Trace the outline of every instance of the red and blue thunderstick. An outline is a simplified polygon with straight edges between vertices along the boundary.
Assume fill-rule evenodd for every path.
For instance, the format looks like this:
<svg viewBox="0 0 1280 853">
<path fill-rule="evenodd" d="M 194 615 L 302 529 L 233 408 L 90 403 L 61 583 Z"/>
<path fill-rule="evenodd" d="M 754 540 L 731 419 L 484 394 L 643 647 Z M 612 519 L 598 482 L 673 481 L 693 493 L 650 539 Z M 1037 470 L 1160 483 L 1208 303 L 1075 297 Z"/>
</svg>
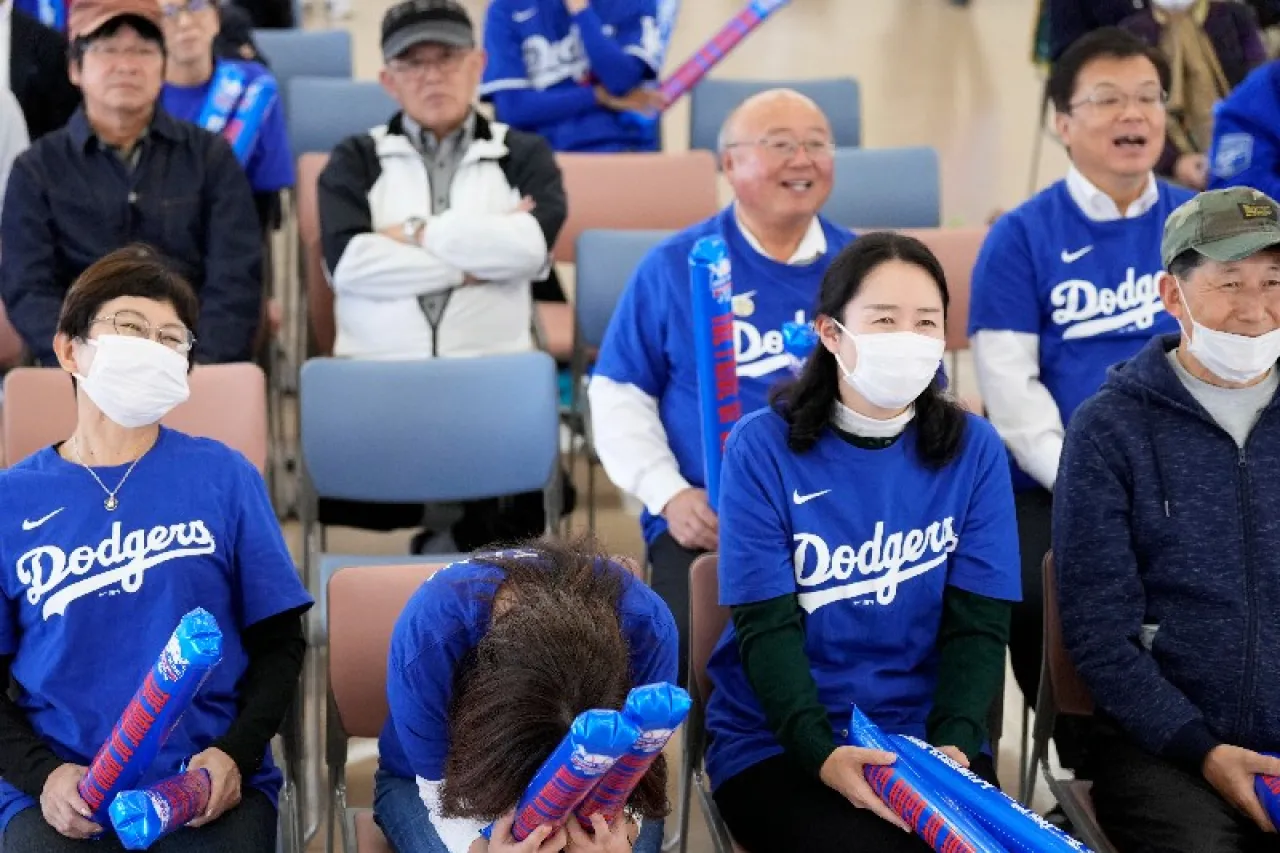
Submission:
<svg viewBox="0 0 1280 853">
<path fill-rule="evenodd" d="M 223 135 L 231 146 L 239 162 L 244 165 L 252 153 L 263 124 L 269 114 L 278 105 L 278 85 L 272 77 L 264 75 L 247 84 L 245 71 L 235 65 L 221 64 L 213 79 L 208 98 L 195 123 L 206 130 Z"/>
<path fill-rule="evenodd" d="M 719 483 L 724 444 L 742 414 L 738 383 L 736 333 L 732 303 L 732 273 L 727 245 L 721 237 L 713 236 L 699 239 L 689 254 L 692 316 L 699 395 L 700 419 L 705 462 L 705 478 L 709 504 L 714 509 L 718 508 Z"/>
<path fill-rule="evenodd" d="M 1255 791 L 1262 805 L 1273 825 L 1280 829 L 1280 777 L 1258 774 L 1255 778 Z M 1265 753 L 1273 757 L 1280 757 L 1277 753 Z"/>
<path fill-rule="evenodd" d="M 211 793 L 211 779 L 207 769 L 202 768 L 169 777 L 146 789 L 122 791 L 116 796 L 109 809 L 111 823 L 126 850 L 146 850 L 161 838 L 184 826 L 206 810 Z"/>
<path fill-rule="evenodd" d="M 168 736 L 176 726 L 202 684 L 221 658 L 222 634 L 213 616 L 203 609 L 198 608 L 183 616 L 155 663 L 145 675 L 142 683 L 79 783 L 78 793 L 92 811 L 96 823 L 106 826 L 108 808 L 118 792 L 133 788 L 150 767 Z"/>
<path fill-rule="evenodd" d="M 667 108 L 690 90 L 726 57 L 752 32 L 760 26 L 774 13 L 788 4 L 791 0 L 753 0 L 729 21 L 691 57 L 662 82 L 659 90 L 662 95 L 663 109 Z"/>
<path fill-rule="evenodd" d="M 591 815 L 599 812 L 610 825 L 624 808 L 634 790 L 690 711 L 691 699 L 685 690 L 667 683 L 658 683 L 631 689 L 622 712 L 624 718 L 638 729 L 639 735 L 629 749 L 599 781 L 574 812 L 584 829 L 592 830 Z"/>
</svg>

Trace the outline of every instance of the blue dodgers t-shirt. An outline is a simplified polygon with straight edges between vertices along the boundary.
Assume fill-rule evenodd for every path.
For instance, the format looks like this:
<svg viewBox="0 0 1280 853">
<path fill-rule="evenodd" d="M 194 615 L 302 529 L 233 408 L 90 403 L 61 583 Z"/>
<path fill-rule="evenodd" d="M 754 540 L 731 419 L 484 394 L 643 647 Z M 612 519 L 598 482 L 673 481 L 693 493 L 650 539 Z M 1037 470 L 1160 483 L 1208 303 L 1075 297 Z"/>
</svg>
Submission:
<svg viewBox="0 0 1280 853">
<path fill-rule="evenodd" d="M 697 487 L 705 486 L 704 456 L 699 421 L 699 402 L 693 330 L 688 252 L 703 236 L 718 235 L 725 239 L 729 250 L 733 279 L 737 372 L 743 413 L 766 406 L 769 388 L 791 375 L 792 358 L 784 349 L 781 329 L 786 322 L 811 323 L 822 279 L 831 261 L 853 238 L 853 233 L 824 219 L 819 219 L 827 242 L 827 252 L 808 265 L 787 265 L 762 255 L 746 243 L 731 206 L 715 216 L 668 239 L 651 250 L 638 267 L 620 301 L 606 335 L 593 373 L 620 383 L 632 384 L 659 401 L 659 414 L 682 476 Z M 644 538 L 650 543 L 667 529 L 666 520 L 645 510 L 642 519 Z"/>
<path fill-rule="evenodd" d="M 4 606 L 0 616 L 0 655 L 13 655 L 12 674 L 19 687 L 17 702 L 40 737 L 64 760 L 88 766 L 185 613 L 200 606 L 212 614 L 223 632 L 222 657 L 138 785 L 143 788 L 178 772 L 180 765 L 226 732 L 238 714 L 237 685 L 248 664 L 239 633 L 264 619 L 312 603 L 297 574 L 260 474 L 242 455 L 217 442 L 162 428 L 157 443 L 143 456 L 118 492 L 118 509 L 106 511 L 104 491 L 87 470 L 47 448 L 0 474 L 0 565 L 5 567 L 0 585 Z M 0 826 L 36 802 L 0 779 Z M 275 798 L 281 778 L 267 749 L 261 768 L 245 782 Z M 109 488 L 120 482 L 128 466 L 94 468 Z"/>
<path fill-rule="evenodd" d="M 278 98 L 263 120 L 254 148 L 245 164 L 245 171 L 254 192 L 269 193 L 292 187 L 295 182 L 294 164 L 286 128 L 284 111 Z M 182 87 L 165 82 L 161 94 L 161 106 L 176 118 L 192 123 L 196 122 L 204 109 L 212 83 L 212 79 L 198 86 Z M 270 71 L 256 62 L 218 60 L 217 65 L 232 64 L 244 72 L 244 84 L 246 88 L 257 78 L 270 75 Z M 218 72 L 215 66 L 214 78 Z"/>
<path fill-rule="evenodd" d="M 1000 439 L 987 421 L 969 414 L 959 457 L 940 470 L 928 469 L 919 458 L 915 423 L 888 449 L 859 449 L 827 428 L 809 453 L 796 454 L 787 447 L 788 424 L 776 411 L 762 410 L 742 419 L 727 443 L 721 491 L 719 579 L 720 604 L 731 607 L 794 594 L 805 613 L 805 647 L 821 702 L 827 709 L 838 743 L 846 738 L 851 706 L 855 703 L 886 731 L 924 738 L 937 675 L 936 644 L 946 585 L 1006 601 L 1020 599 L 1020 558 L 1009 471 Z M 709 774 L 717 785 L 781 750 L 743 668 L 733 622 L 728 623 L 707 667 L 714 686 L 707 710 Z"/>
<path fill-rule="evenodd" d="M 435 574 L 410 598 L 393 631 L 388 668 L 389 715 L 379 739 L 380 769 L 398 777 L 441 781 L 448 750 L 448 722 L 457 666 L 489 630 L 492 598 L 504 579 L 502 571 L 479 556 L 449 565 Z M 634 685 L 677 681 L 677 636 L 674 620 L 668 608 L 652 590 L 620 566 L 616 569 L 625 573 L 624 588 L 618 607 L 622 630 L 628 642 Z M 538 558 L 533 551 L 496 551 L 496 556 Z"/>
<path fill-rule="evenodd" d="M 1027 333 L 1039 336 L 1039 377 L 1057 404 L 1065 426 L 1075 409 L 1101 387 L 1108 368 L 1135 355 L 1152 336 L 1179 331 L 1176 320 L 1164 310 L 1158 287 L 1163 267 L 1159 249 L 1166 217 L 1195 193 L 1158 181 L 1159 201 L 1139 217 L 1102 222 L 1090 220 L 1071 197 L 1065 181 L 1059 181 L 996 221 L 982 247 L 974 268 L 969 319 L 969 336 L 985 330 Z M 1013 475 L 1016 489 L 1037 488 L 1035 481 L 1019 469 Z"/>
<path fill-rule="evenodd" d="M 492 0 L 487 14 L 484 39 L 487 62 L 479 92 L 481 98 L 489 101 L 496 92 L 531 88 L 540 91 L 568 91 L 596 85 L 582 40 L 563 0 Z M 596 109 L 529 128 L 545 138 L 555 151 L 580 151 L 657 149 L 657 122 L 639 122 L 629 115 L 600 106 Z M 622 48 L 624 52 L 641 60 L 649 69 L 648 78 L 657 77 L 664 49 L 657 17 L 657 0 L 592 0 L 590 7 L 604 24 L 603 32 Z"/>
</svg>

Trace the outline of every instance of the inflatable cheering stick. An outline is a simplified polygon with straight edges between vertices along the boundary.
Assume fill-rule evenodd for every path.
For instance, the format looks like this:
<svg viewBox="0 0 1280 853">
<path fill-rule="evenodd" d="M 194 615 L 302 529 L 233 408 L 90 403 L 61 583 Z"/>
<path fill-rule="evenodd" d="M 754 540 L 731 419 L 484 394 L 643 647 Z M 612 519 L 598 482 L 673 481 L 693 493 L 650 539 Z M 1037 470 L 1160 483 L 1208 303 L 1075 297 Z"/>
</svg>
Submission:
<svg viewBox="0 0 1280 853">
<path fill-rule="evenodd" d="M 689 254 L 692 315 L 706 484 L 709 504 L 714 509 L 718 508 L 719 484 L 724 442 L 742 414 L 738 383 L 731 268 L 727 245 L 721 237 L 704 237 L 696 242 Z"/>
<path fill-rule="evenodd" d="M 1280 776 L 1274 776 L 1259 774 L 1255 776 L 1255 790 L 1260 802 L 1274 826 L 1280 829 Z M 1280 758 L 1280 754 L 1268 752 L 1267 755 Z"/>
<path fill-rule="evenodd" d="M 882 801 L 937 853 L 1007 853 L 1004 847 L 959 808 L 934 789 L 901 757 L 892 765 L 866 766 L 864 773 L 871 786 Z M 850 727 L 850 742 L 859 747 L 895 753 L 895 744 L 855 706 Z"/>
<path fill-rule="evenodd" d="M 92 811 L 95 823 L 106 826 L 108 807 L 118 792 L 133 788 L 147 770 L 202 684 L 221 657 L 222 635 L 214 618 L 207 611 L 198 608 L 183 616 L 161 653 L 119 719 L 107 741 L 101 747 L 79 784 L 79 794 Z"/>
<path fill-rule="evenodd" d="M 639 730 L 639 736 L 626 752 L 599 781 L 574 812 L 584 829 L 592 829 L 591 815 L 598 813 L 610 824 L 623 809 L 635 788 L 689 713 L 691 701 L 687 691 L 667 683 L 660 683 L 635 688 L 630 691 L 622 712 L 623 718 Z"/>
<path fill-rule="evenodd" d="M 906 761 L 934 791 L 953 802 L 997 839 L 1011 853 L 1091 853 L 1090 848 L 1063 832 L 933 747 L 914 738 L 892 735 L 892 750 L 899 755 L 899 761 Z"/>
<path fill-rule="evenodd" d="M 115 798 L 109 809 L 111 822 L 124 848 L 128 850 L 146 850 L 162 837 L 184 826 L 206 810 L 211 793 L 211 779 L 207 770 L 199 769 L 170 777 L 147 789 L 122 791 Z"/>
<path fill-rule="evenodd" d="M 624 718 L 620 712 L 609 710 L 589 710 L 578 716 L 561 742 L 535 774 L 516 807 L 512 835 L 517 842 L 522 841 L 542 824 L 563 825 L 595 785 L 631 747 L 641 732 Z M 484 837 L 489 839 L 492 829 L 492 824 L 481 832 Z"/>
</svg>

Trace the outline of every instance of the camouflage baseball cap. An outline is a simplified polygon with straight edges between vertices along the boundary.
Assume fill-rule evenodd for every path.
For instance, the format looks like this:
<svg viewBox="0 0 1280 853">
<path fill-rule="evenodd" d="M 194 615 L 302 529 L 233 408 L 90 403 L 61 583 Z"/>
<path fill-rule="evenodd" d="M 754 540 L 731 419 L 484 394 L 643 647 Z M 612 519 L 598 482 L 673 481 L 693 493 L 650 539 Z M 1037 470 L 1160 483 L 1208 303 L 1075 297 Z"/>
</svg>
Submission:
<svg viewBox="0 0 1280 853">
<path fill-rule="evenodd" d="M 1215 261 L 1224 262 L 1238 261 L 1269 247 L 1280 245 L 1280 205 L 1262 192 L 1245 186 L 1202 192 L 1177 208 L 1166 220 L 1161 246 L 1161 259 L 1166 268 L 1179 255 L 1188 250 L 1194 250 Z"/>
</svg>

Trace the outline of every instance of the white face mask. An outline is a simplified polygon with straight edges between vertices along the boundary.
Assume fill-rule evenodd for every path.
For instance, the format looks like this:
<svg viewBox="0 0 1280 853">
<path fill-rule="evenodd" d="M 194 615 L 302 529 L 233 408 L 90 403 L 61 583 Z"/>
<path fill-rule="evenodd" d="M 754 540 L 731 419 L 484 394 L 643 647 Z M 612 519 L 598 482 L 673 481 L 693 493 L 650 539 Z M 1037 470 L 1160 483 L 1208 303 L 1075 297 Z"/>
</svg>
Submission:
<svg viewBox="0 0 1280 853">
<path fill-rule="evenodd" d="M 902 409 L 914 402 L 934 378 L 940 366 L 945 350 L 945 341 L 913 332 L 898 332 L 853 335 L 833 318 L 833 322 L 856 346 L 857 358 L 854 369 L 850 372 L 836 353 L 836 359 L 847 382 L 871 404 L 884 409 Z"/>
<path fill-rule="evenodd" d="M 186 356 L 152 340 L 118 335 L 103 335 L 99 338 L 82 341 L 77 356 L 78 365 L 88 355 L 89 366 L 85 375 L 75 374 L 86 395 L 109 419 L 126 428 L 136 428 L 157 423 L 175 407 L 188 399 L 190 393 L 187 380 L 188 366 Z"/>
<path fill-rule="evenodd" d="M 1176 12 L 1188 9 L 1195 4 L 1196 0 L 1153 0 L 1153 5 L 1158 8 L 1163 10 Z"/>
<path fill-rule="evenodd" d="M 1192 325 L 1192 334 L 1188 343 L 1187 351 L 1212 373 L 1225 381 L 1242 384 L 1258 378 L 1272 368 L 1280 357 L 1280 328 L 1256 337 L 1246 336 L 1210 329 L 1197 322 L 1191 314 L 1185 295 L 1179 284 L 1184 309 Z"/>
</svg>

